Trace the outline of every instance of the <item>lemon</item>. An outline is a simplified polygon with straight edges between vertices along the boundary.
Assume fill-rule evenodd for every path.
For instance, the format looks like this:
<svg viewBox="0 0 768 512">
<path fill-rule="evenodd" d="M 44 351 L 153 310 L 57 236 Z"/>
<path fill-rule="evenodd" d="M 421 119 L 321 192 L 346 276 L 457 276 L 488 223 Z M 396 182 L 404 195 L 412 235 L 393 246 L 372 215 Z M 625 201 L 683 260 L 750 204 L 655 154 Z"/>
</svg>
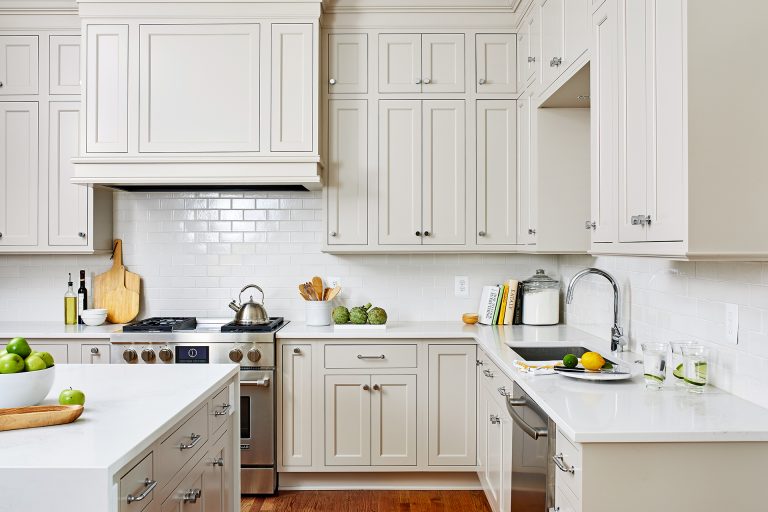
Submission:
<svg viewBox="0 0 768 512">
<path fill-rule="evenodd" d="M 563 358 L 562 363 L 563 361 L 563 366 L 567 368 L 575 368 L 578 364 L 578 357 L 573 354 L 566 354 Z"/>
<path fill-rule="evenodd" d="M 606 362 L 602 356 L 598 353 L 594 352 L 587 352 L 582 355 L 581 359 L 581 363 L 584 368 L 588 370 L 600 370 Z"/>
</svg>

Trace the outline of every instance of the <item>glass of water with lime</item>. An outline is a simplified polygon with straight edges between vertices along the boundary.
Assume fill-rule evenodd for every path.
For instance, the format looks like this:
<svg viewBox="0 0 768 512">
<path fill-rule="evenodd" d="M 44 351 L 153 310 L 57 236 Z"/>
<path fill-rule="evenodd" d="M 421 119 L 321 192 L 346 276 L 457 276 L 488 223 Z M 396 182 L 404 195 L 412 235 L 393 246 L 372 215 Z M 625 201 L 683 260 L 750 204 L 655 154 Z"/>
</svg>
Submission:
<svg viewBox="0 0 768 512">
<path fill-rule="evenodd" d="M 663 343 L 645 343 L 641 345 L 643 353 L 644 375 L 646 389 L 653 390 L 659 390 L 663 386 L 666 376 L 667 356 L 669 348 L 667 344 Z"/>
<path fill-rule="evenodd" d="M 708 360 L 709 352 L 707 348 L 700 345 L 682 346 L 682 350 L 684 361 L 684 366 L 683 379 L 689 392 L 701 393 L 708 382 Z"/>
<path fill-rule="evenodd" d="M 672 370 L 672 374 L 675 379 L 675 386 L 680 387 L 685 387 L 687 386 L 684 381 L 684 361 L 682 349 L 687 346 L 701 346 L 697 342 L 685 340 L 670 341 L 671 352 L 670 367 Z"/>
</svg>

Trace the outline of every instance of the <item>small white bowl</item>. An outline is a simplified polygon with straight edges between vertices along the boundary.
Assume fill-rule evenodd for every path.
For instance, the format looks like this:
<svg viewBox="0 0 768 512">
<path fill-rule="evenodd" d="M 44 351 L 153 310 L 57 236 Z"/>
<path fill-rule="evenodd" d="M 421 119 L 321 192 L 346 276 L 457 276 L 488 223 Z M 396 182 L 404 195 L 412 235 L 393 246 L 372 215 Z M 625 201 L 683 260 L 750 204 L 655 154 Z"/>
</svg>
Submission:
<svg viewBox="0 0 768 512">
<path fill-rule="evenodd" d="M 44 370 L 28 372 L 23 372 L 11 374 L 0 374 L 0 408 L 7 408 L 24 407 L 36 405 L 43 401 L 51 389 L 54 380 L 55 372 L 55 365 Z"/>
<path fill-rule="evenodd" d="M 101 325 L 105 322 L 107 315 L 107 309 L 89 309 L 87 310 L 83 310 L 80 315 L 84 323 L 89 326 L 96 326 Z"/>
</svg>

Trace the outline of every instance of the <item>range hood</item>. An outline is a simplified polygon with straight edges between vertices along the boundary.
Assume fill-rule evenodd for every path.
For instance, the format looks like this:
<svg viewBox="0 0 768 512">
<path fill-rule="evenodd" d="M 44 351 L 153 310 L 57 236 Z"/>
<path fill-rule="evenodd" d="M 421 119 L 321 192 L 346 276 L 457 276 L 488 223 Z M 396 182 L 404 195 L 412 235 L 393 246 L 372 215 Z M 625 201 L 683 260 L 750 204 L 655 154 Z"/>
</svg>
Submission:
<svg viewBox="0 0 768 512">
<path fill-rule="evenodd" d="M 228 3 L 169 0 L 79 0 L 85 60 L 82 70 L 83 97 L 79 156 L 73 159 L 74 169 L 72 182 L 128 190 L 207 189 L 320 189 L 322 168 L 318 150 L 319 38 L 320 0 L 290 2 L 241 1 Z"/>
</svg>

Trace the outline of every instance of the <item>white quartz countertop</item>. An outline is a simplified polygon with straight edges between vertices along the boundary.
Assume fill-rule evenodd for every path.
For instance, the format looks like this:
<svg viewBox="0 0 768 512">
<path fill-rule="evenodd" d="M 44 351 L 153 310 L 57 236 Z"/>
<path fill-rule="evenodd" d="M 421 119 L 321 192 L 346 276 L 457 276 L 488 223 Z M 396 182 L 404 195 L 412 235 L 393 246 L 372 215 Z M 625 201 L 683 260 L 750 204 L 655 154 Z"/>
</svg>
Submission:
<svg viewBox="0 0 768 512">
<path fill-rule="evenodd" d="M 66 325 L 62 322 L 47 321 L 35 322 L 9 322 L 0 322 L 0 339 L 7 339 L 20 336 L 29 339 L 60 339 L 63 341 L 70 339 L 108 339 L 111 333 L 118 331 L 122 328 L 122 324 L 106 324 L 99 326 L 73 325 Z"/>
<path fill-rule="evenodd" d="M 643 356 L 629 352 L 622 357 L 636 375 L 630 380 L 617 382 L 594 382 L 580 381 L 559 375 L 534 375 L 520 372 L 512 363 L 520 358 L 514 351 L 515 346 L 532 345 L 581 345 L 607 355 L 607 342 L 577 329 L 563 325 L 547 327 L 517 326 L 467 326 L 460 322 L 393 322 L 384 330 L 334 331 L 333 327 L 311 327 L 293 321 L 277 333 L 280 339 L 328 340 L 333 339 L 446 339 L 475 341 L 507 376 L 511 378 L 543 408 L 564 434 L 576 442 L 671 442 L 768 441 L 768 410 L 724 391 L 709 386 L 704 394 L 694 394 L 675 388 L 672 382 L 659 392 L 645 391 L 641 366 L 632 363 Z"/>
<path fill-rule="evenodd" d="M 195 408 L 208 393 L 238 374 L 238 367 L 234 365 L 207 364 L 202 365 L 57 365 L 54 384 L 44 403 L 58 403 L 58 395 L 62 389 L 69 387 L 82 390 L 86 395 L 85 411 L 73 424 L 0 432 L 0 476 L 4 470 L 45 469 L 78 469 L 107 470 L 109 474 L 119 469 L 153 443 L 161 435 Z M 0 376 L 0 392 L 10 392 L 2 388 L 2 376 Z"/>
</svg>

